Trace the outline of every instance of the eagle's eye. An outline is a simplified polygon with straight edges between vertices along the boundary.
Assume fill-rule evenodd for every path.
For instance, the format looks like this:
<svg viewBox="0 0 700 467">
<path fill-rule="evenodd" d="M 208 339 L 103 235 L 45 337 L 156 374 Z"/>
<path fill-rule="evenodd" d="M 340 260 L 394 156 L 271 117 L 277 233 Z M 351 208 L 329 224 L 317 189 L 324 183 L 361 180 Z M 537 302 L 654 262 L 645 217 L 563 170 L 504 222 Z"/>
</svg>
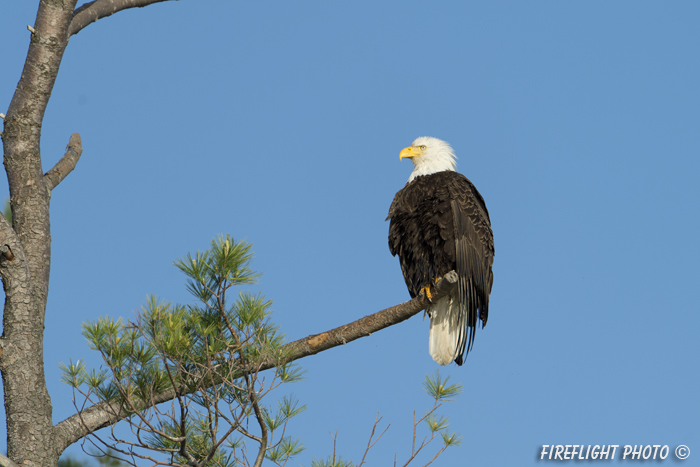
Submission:
<svg viewBox="0 0 700 467">
<path fill-rule="evenodd" d="M 426 146 L 425 145 L 421 145 L 420 148 L 421 150 L 425 150 L 426 148 Z"/>
</svg>

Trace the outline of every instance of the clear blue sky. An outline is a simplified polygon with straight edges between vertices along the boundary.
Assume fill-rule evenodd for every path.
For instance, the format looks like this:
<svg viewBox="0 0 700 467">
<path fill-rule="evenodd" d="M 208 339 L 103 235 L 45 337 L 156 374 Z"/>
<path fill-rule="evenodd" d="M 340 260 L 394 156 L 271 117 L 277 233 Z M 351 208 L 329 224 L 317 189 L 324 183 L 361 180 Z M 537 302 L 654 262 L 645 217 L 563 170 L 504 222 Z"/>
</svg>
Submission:
<svg viewBox="0 0 700 467">
<path fill-rule="evenodd" d="M 406 182 L 412 166 L 397 155 L 419 135 L 449 140 L 459 157 L 458 170 L 471 179 L 484 196 L 492 219 L 496 249 L 490 319 L 463 368 L 452 365 L 442 371 L 464 385 L 464 395 L 447 406 L 453 428 L 464 435 L 463 447 L 448 450 L 436 465 L 537 465 L 542 444 L 687 444 L 693 459 L 700 455 L 700 395 L 698 273 L 700 226 L 700 3 L 643 1 L 293 2 L 181 1 L 122 12 L 91 25 L 71 39 L 44 121 L 42 147 L 45 171 L 60 158 L 72 132 L 80 132 L 85 150 L 77 168 L 52 194 L 53 259 L 46 327 L 46 371 L 56 422 L 74 414 L 69 388 L 60 382 L 59 363 L 83 357 L 96 364 L 79 330 L 82 322 L 103 315 L 131 317 L 149 292 L 179 303 L 190 300 L 172 260 L 207 246 L 214 235 L 224 232 L 254 242 L 254 267 L 264 273 L 259 289 L 274 301 L 275 319 L 290 340 L 329 329 L 409 299 L 397 259 L 388 253 L 386 213 L 394 195 Z M 420 381 L 437 367 L 428 354 L 428 322 L 417 317 L 372 336 L 300 361 L 308 378 L 276 394 L 293 393 L 310 407 L 290 428 L 308 448 L 292 466 L 332 452 L 331 431 L 338 430 L 338 453 L 359 462 L 377 411 L 392 427 L 370 454 L 370 465 L 391 465 L 395 451 L 405 461 L 409 450 L 412 410 L 424 411 L 430 403 Z M 0 111 L 5 113 L 21 73 L 38 2 L 22 0 L 0 6 Z"/>
</svg>

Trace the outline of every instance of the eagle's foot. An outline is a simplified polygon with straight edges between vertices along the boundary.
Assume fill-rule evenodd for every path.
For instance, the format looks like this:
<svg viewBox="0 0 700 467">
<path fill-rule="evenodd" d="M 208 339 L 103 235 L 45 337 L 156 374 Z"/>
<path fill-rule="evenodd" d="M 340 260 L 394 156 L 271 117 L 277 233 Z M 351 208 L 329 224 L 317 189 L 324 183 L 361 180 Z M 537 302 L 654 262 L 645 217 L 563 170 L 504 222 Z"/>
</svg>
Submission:
<svg viewBox="0 0 700 467">
<path fill-rule="evenodd" d="M 427 285 L 420 290 L 420 292 L 426 296 L 431 303 L 432 303 L 432 298 L 433 296 L 430 290 L 430 285 Z"/>
<path fill-rule="evenodd" d="M 433 294 L 430 289 L 432 284 L 433 285 L 437 286 L 438 278 L 433 278 L 428 285 L 420 289 L 420 293 L 424 294 L 432 304 L 433 301 Z"/>
</svg>

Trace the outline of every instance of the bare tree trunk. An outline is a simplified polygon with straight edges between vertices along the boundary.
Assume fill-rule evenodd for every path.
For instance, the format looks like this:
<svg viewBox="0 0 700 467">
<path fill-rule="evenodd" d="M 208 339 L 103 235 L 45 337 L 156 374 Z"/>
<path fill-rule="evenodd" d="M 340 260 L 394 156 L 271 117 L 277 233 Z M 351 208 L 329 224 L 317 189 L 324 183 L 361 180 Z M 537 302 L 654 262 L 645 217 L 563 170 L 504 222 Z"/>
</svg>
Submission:
<svg viewBox="0 0 700 467">
<path fill-rule="evenodd" d="M 77 0 L 41 0 L 23 72 L 5 118 L 3 137 L 5 166 L 10 190 L 14 232 L 4 220 L 2 228 L 2 244 L 8 245 L 13 254 L 12 262 L 6 257 L 0 268 L 6 294 L 4 317 L 3 353 L 0 368 L 2 372 L 7 417 L 8 457 L 25 466 L 47 466 L 56 464 L 59 453 L 54 450 L 52 414 L 52 407 L 44 376 L 43 343 L 45 312 L 47 299 L 51 254 L 49 209 L 50 193 L 44 177 L 40 154 L 40 139 L 43 118 L 68 40 L 67 32 Z"/>
</svg>

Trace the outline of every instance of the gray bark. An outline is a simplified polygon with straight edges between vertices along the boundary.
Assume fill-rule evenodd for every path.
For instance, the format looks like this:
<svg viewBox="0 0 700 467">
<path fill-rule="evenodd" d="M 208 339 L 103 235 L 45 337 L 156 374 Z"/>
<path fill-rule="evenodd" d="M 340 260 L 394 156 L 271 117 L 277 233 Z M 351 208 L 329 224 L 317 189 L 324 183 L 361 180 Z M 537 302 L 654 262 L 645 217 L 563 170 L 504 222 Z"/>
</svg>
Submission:
<svg viewBox="0 0 700 467">
<path fill-rule="evenodd" d="M 156 3 L 170 0 L 96 0 L 85 4 L 76 10 L 68 30 L 68 35 L 72 36 L 90 24 L 102 18 L 107 17 L 121 10 L 138 7 L 144 7 Z"/>
<path fill-rule="evenodd" d="M 5 116 L 2 136 L 5 167 L 8 179 L 13 222 L 12 226 L 0 215 L 0 275 L 6 295 L 3 319 L 3 335 L 0 339 L 0 370 L 2 374 L 7 424 L 7 444 L 9 461 L 24 466 L 54 466 L 63 450 L 55 440 L 56 431 L 52 423 L 52 405 L 45 381 L 43 355 L 44 324 L 48 290 L 51 254 L 50 218 L 49 214 L 50 192 L 75 166 L 82 150 L 78 134 L 71 138 L 66 156 L 45 176 L 42 167 L 40 149 L 42 122 L 68 40 L 68 29 L 73 19 L 77 0 L 40 0 L 26 61 L 15 93 Z M 97 8 L 106 2 L 97 0 Z M 152 1 L 133 6 L 144 6 Z"/>
<path fill-rule="evenodd" d="M 6 295 L 0 369 L 2 373 L 7 421 L 7 437 L 8 457 L 18 464 L 29 466 L 55 465 L 58 458 L 53 441 L 52 407 L 44 376 L 43 343 L 45 309 L 47 300 L 51 253 L 49 206 L 50 193 L 43 175 L 40 153 L 40 140 L 43 117 L 53 88 L 67 42 L 66 31 L 72 17 L 77 0 L 57 1 L 44 0 L 40 3 L 24 68 L 16 90 L 5 117 L 3 137 L 5 167 L 8 179 L 13 217 L 13 229 L 4 219 L 0 228 L 2 244 L 10 248 L 14 257 L 11 261 L 5 256 L 0 266 L 0 271 Z"/>
</svg>

